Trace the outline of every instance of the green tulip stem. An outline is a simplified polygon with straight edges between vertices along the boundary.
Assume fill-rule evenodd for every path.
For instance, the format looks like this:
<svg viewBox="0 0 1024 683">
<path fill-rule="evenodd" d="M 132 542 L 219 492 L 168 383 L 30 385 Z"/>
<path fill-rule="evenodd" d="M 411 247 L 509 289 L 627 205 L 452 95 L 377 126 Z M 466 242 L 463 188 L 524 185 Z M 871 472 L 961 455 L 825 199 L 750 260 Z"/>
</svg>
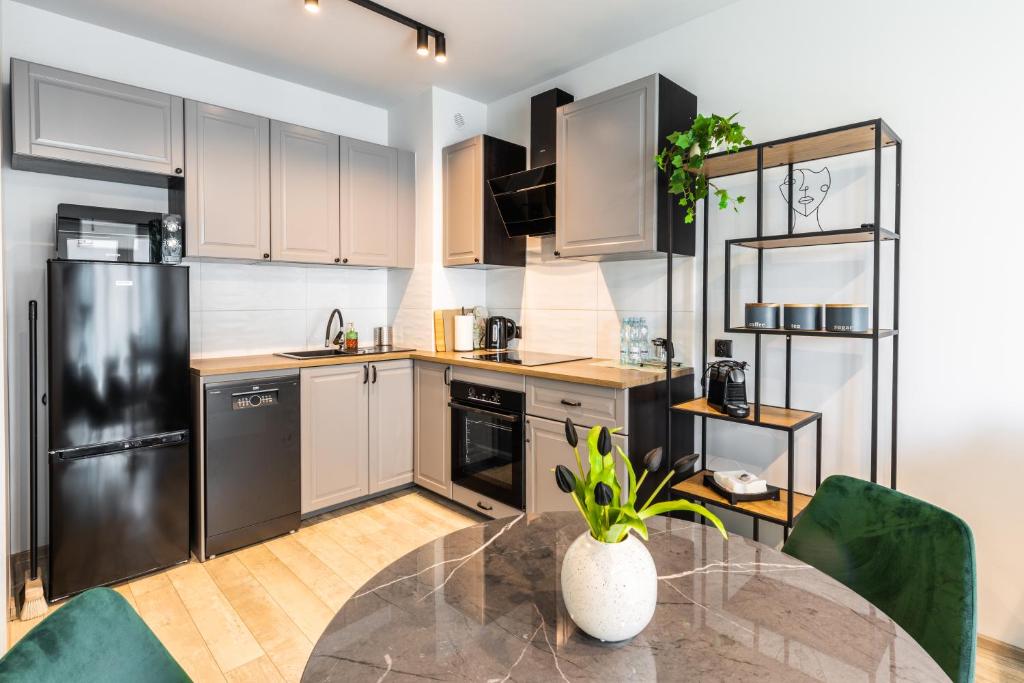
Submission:
<svg viewBox="0 0 1024 683">
<path fill-rule="evenodd" d="M 642 473 L 639 479 L 636 484 L 636 487 L 638 490 L 644 481 L 649 471 L 645 469 Z"/>
<path fill-rule="evenodd" d="M 644 504 L 638 511 L 638 513 L 643 511 L 645 509 L 652 503 L 659 492 L 672 477 L 674 472 L 670 471 L 663 481 L 658 485 Z"/>
<path fill-rule="evenodd" d="M 578 508 L 584 518 L 587 522 L 588 526 L 591 526 L 589 518 L 584 510 L 584 508 L 575 494 L 575 492 L 570 492 L 570 496 Z M 592 532 L 594 531 L 592 527 L 591 528 Z"/>
<path fill-rule="evenodd" d="M 583 470 L 581 458 L 577 445 L 573 447 L 573 448 L 579 471 L 581 479 L 586 479 Z"/>
</svg>

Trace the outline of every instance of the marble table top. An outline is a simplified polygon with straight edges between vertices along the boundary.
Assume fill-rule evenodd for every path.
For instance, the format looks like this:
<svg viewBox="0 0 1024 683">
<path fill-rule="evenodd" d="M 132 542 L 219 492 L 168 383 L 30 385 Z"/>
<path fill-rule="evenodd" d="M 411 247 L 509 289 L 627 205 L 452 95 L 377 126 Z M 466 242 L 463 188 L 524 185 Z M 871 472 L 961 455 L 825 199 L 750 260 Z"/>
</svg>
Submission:
<svg viewBox="0 0 1024 683">
<path fill-rule="evenodd" d="M 344 605 L 317 642 L 303 674 L 302 681 L 559 681 L 940 681 L 949 679 L 916 642 L 878 609 L 823 573 L 765 545 L 735 535 L 726 542 L 713 528 L 666 518 L 650 519 L 650 547 L 659 575 L 658 607 L 649 626 L 631 641 L 604 644 L 579 631 L 566 612 L 560 593 L 560 562 L 568 546 L 586 527 L 576 512 L 529 515 L 487 522 L 449 534 L 404 556 L 374 576 Z"/>
</svg>

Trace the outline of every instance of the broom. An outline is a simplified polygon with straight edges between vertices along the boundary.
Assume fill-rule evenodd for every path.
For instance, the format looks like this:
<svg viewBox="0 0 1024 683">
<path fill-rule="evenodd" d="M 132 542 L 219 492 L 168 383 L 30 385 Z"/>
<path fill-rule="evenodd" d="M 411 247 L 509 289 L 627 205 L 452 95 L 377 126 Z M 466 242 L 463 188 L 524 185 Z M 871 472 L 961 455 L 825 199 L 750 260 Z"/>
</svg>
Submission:
<svg viewBox="0 0 1024 683">
<path fill-rule="evenodd" d="M 48 609 L 43 586 L 38 570 L 37 505 L 37 347 L 36 331 L 37 323 L 37 302 L 33 299 L 29 303 L 29 354 L 29 387 L 30 399 L 29 422 L 30 528 L 30 569 L 25 575 L 22 604 L 20 619 L 26 621 L 42 617 Z"/>
</svg>

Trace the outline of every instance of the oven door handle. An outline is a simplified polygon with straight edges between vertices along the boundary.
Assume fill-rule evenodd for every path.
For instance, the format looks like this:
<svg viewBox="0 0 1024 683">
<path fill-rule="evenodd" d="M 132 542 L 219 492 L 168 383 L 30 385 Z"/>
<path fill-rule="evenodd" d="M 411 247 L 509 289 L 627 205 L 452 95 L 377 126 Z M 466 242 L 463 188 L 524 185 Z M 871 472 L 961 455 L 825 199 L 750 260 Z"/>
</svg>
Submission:
<svg viewBox="0 0 1024 683">
<path fill-rule="evenodd" d="M 486 415 L 508 422 L 519 422 L 521 418 L 519 415 L 503 413 L 484 409 L 459 403 L 449 402 L 448 404 L 450 408 L 460 410 Z"/>
</svg>

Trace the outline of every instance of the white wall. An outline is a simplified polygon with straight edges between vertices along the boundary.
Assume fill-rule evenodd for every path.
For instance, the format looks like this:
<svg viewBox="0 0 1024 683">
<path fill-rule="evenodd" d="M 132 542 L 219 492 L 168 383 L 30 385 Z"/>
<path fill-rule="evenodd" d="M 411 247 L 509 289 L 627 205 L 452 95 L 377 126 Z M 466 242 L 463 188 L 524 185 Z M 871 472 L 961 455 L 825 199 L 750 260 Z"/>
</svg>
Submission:
<svg viewBox="0 0 1024 683">
<path fill-rule="evenodd" d="M 519 141 L 526 140 L 529 95 L 557 86 L 580 97 L 659 71 L 698 95 L 701 112 L 739 113 L 754 140 L 766 140 L 883 116 L 904 139 L 899 452 L 899 488 L 961 515 L 974 530 L 978 556 L 981 633 L 1024 647 L 1024 587 L 1020 580 L 1024 546 L 1020 543 L 1018 485 L 1024 475 L 1024 413 L 1011 394 L 1024 378 L 1014 355 L 1023 327 L 1013 313 L 1020 290 L 1019 265 L 1024 244 L 1014 196 L 1024 181 L 1021 138 L 1016 131 L 1024 108 L 1018 84 L 1022 61 L 1017 30 L 1024 18 L 1020 4 L 990 0 L 974 3 L 812 2 L 808 0 L 745 0 L 489 105 L 489 133 Z M 794 342 L 794 404 L 824 412 L 825 470 L 866 474 L 869 343 L 799 339 Z M 608 272 L 590 265 L 538 266 L 534 257 L 525 274 L 493 273 L 488 277 L 488 299 L 521 311 L 529 342 L 561 333 L 599 350 L 613 343 L 612 334 L 601 331 L 601 289 L 608 286 Z M 867 301 L 870 264 L 855 247 L 774 255 L 768 259 L 766 293 L 777 300 Z M 709 433 L 710 454 L 739 461 L 780 481 L 782 448 L 778 436 L 717 424 Z M 715 212 L 711 222 L 712 273 L 710 337 L 721 336 L 721 244 L 726 238 L 754 233 L 752 207 L 736 215 Z M 864 159 L 842 162 L 841 181 L 821 211 L 845 226 L 863 221 Z M 782 340 L 766 342 L 766 399 L 780 402 Z M 770 231 L 784 227 L 785 211 L 775 198 L 780 177 L 765 181 Z M 624 297 L 638 296 L 650 282 L 642 264 L 626 266 Z M 800 439 L 798 485 L 807 486 L 814 446 Z M 751 299 L 752 268 L 738 264 L 743 292 Z M 1011 400 L 991 400 L 994 384 L 1010 388 Z M 751 358 L 751 340 L 736 339 L 737 356 Z M 750 179 L 738 178 L 729 187 L 750 189 Z M 733 316 L 741 315 L 741 293 L 736 294 Z M 997 365 L 990 373 L 982 369 L 986 359 Z M 889 409 L 881 408 L 884 435 Z"/>
<path fill-rule="evenodd" d="M 3 0 L 3 85 L 9 91 L 9 58 L 16 57 L 221 105 L 377 143 L 388 143 L 388 114 L 386 110 L 288 82 L 12 2 Z M 385 270 L 351 270 L 266 264 L 207 263 L 192 263 L 191 325 L 193 354 L 207 356 L 262 352 L 321 345 L 328 311 L 337 306 L 358 326 L 362 337 L 369 338 L 373 326 L 383 324 L 387 317 Z M 27 383 L 27 323 L 24 312 L 28 299 L 40 301 L 40 339 L 45 341 L 45 262 L 53 253 L 54 216 L 59 202 L 166 212 L 166 190 L 11 170 L 5 157 L 3 171 L 4 248 L 6 300 L 10 324 L 6 332 L 10 375 L 11 552 L 27 548 L 27 409 L 24 399 Z M 46 543 L 45 500 L 41 500 L 40 539 Z M 46 387 L 45 362 L 40 367 L 40 387 Z M 39 460 L 45 478 L 45 457 Z"/>
<path fill-rule="evenodd" d="M 390 111 L 392 144 L 416 151 L 416 264 L 413 270 L 393 270 L 388 273 L 389 323 L 395 327 L 396 340 L 401 344 L 426 349 L 433 349 L 433 309 L 468 307 L 486 304 L 487 275 L 484 270 L 461 268 L 443 268 L 443 197 L 441 152 L 444 147 L 487 131 L 487 108 L 483 103 L 433 87 Z M 461 125 L 456 123 L 456 113 L 461 115 Z"/>
</svg>

